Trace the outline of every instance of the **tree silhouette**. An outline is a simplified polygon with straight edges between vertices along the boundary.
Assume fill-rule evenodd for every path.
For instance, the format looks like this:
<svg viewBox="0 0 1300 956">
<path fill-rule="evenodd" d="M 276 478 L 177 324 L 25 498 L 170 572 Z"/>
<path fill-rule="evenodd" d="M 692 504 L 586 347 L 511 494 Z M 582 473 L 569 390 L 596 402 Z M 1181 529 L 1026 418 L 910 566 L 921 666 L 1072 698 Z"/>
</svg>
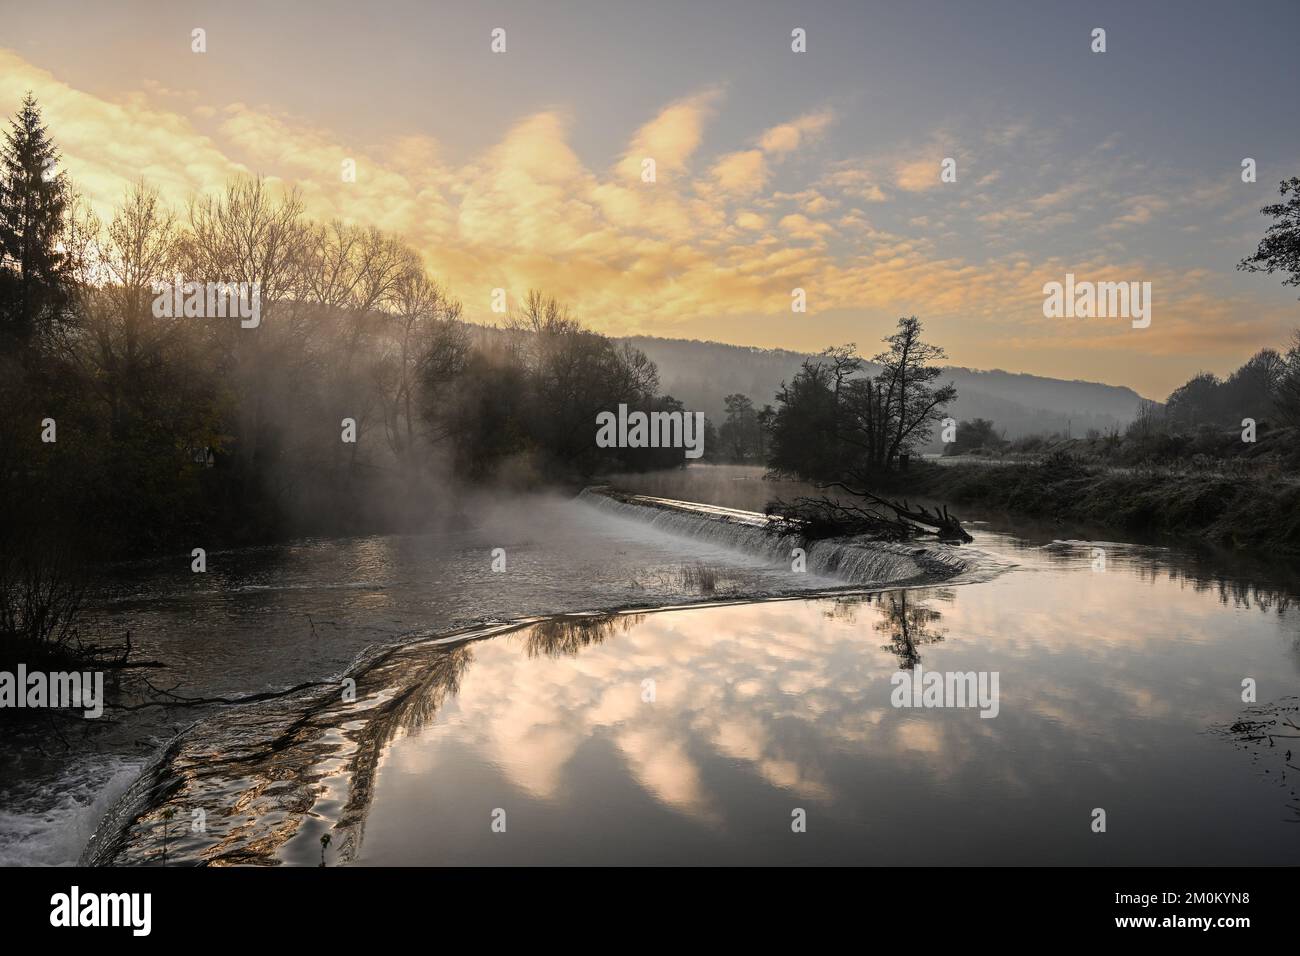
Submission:
<svg viewBox="0 0 1300 956">
<path fill-rule="evenodd" d="M 1238 270 L 1271 274 L 1279 270 L 1290 274 L 1283 281 L 1283 285 L 1300 286 L 1300 177 L 1293 177 L 1280 183 L 1280 193 L 1284 198 L 1290 195 L 1289 200 L 1261 208 L 1261 213 L 1275 220 L 1267 229 L 1254 255 L 1243 259 L 1237 266 Z"/>
<path fill-rule="evenodd" d="M 53 172 L 60 154 L 48 134 L 35 99 L 28 93 L 18 114 L 12 119 L 0 152 L 0 330 L 23 344 L 43 325 L 53 321 L 68 301 L 68 256 L 60 246 L 71 196 L 64 174 Z"/>
<path fill-rule="evenodd" d="M 921 603 L 909 599 L 909 591 L 894 591 L 883 595 L 881 601 L 882 619 L 875 624 L 875 629 L 889 634 L 891 642 L 882 648 L 896 654 L 901 669 L 910 669 L 921 662 L 919 647 L 943 641 L 944 632 L 931 630 L 931 626 L 941 618 L 941 613 Z"/>
</svg>

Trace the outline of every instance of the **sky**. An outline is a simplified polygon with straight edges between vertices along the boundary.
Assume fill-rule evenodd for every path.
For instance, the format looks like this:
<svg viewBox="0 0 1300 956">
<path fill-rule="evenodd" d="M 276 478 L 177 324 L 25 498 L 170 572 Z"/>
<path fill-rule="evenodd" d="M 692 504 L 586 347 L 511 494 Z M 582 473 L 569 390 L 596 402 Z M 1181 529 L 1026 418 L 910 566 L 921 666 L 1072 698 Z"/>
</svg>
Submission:
<svg viewBox="0 0 1300 956">
<path fill-rule="evenodd" d="M 11 115 L 28 89 L 37 97 L 73 182 L 104 218 L 141 176 L 182 212 L 190 195 L 219 191 L 232 176 L 257 174 L 300 192 L 311 217 L 376 225 L 406 237 L 474 321 L 490 322 L 494 288 L 514 303 L 535 287 L 564 299 L 587 325 L 612 334 L 644 334 L 813 351 L 852 341 L 870 356 L 901 315 L 917 315 L 953 364 L 1128 385 L 1157 400 L 1202 369 L 1225 375 L 1263 346 L 1282 346 L 1300 321 L 1296 289 L 1233 267 L 1256 248 L 1281 179 L 1300 175 L 1300 58 L 1295 55 L 1300 3 L 1158 2 L 672 2 L 336 2 L 75 2 L 0 2 L 0 111 Z M 1045 318 L 1043 283 L 1077 280 L 1151 282 L 1151 326 L 1135 329 L 1127 318 Z M 1242 182 L 1242 159 L 1256 160 L 1257 182 Z M 1106 52 L 1092 52 L 1094 28 L 1106 30 Z M 941 182 L 941 163 L 955 160 L 956 182 Z M 804 289 L 807 312 L 792 311 L 792 290 Z M 206 53 L 192 52 L 194 29 L 205 30 Z M 505 29 L 505 52 L 491 50 L 493 29 Z M 806 31 L 806 52 L 791 50 L 794 29 Z M 343 181 L 346 159 L 356 162 L 356 182 Z M 654 159 L 654 182 L 643 181 L 644 159 Z"/>
</svg>

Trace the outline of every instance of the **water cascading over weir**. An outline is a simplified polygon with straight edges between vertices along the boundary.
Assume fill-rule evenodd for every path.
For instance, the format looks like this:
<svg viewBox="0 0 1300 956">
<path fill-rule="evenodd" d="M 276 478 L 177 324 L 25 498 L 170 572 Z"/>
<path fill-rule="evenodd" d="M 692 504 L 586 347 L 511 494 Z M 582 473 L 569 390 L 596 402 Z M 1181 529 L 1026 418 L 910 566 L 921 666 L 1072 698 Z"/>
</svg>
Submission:
<svg viewBox="0 0 1300 956">
<path fill-rule="evenodd" d="M 590 487 L 579 493 L 578 501 L 619 517 L 645 523 L 656 530 L 680 537 L 696 539 L 766 559 L 774 563 L 790 565 L 796 547 L 804 549 L 808 572 L 839 579 L 852 586 L 900 585 L 947 579 L 968 570 L 968 564 L 953 547 L 932 542 L 926 544 L 885 542 L 858 537 L 836 538 L 805 542 L 793 535 L 773 534 L 767 530 L 767 520 L 763 514 L 710 505 L 617 492 L 605 487 Z"/>
</svg>

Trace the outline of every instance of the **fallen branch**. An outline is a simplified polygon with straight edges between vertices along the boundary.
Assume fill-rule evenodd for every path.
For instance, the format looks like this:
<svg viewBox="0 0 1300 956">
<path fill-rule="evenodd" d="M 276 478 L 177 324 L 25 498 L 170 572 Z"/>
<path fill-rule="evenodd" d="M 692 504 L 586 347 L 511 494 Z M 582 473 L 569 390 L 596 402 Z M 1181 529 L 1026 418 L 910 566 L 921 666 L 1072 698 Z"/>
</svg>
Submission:
<svg viewBox="0 0 1300 956">
<path fill-rule="evenodd" d="M 792 534 L 811 540 L 849 535 L 866 535 L 880 540 L 897 541 L 907 540 L 921 533 L 921 529 L 914 525 L 883 515 L 876 511 L 821 498 L 800 497 L 788 502 L 781 499 L 775 499 L 765 508 L 769 531 L 780 534 Z"/>
<path fill-rule="evenodd" d="M 902 541 L 933 533 L 940 541 L 964 543 L 973 540 L 955 516 L 949 513 L 946 506 L 937 507 L 931 512 L 924 507 L 914 508 L 905 500 L 900 504 L 864 491 L 854 490 L 840 481 L 816 485 L 823 490 L 837 488 L 874 506 L 865 506 L 824 496 L 819 498 L 800 497 L 788 502 L 780 499 L 770 502 L 765 510 L 771 530 L 777 533 L 792 533 L 811 539 L 852 535 L 867 535 L 881 540 Z M 892 515 L 881 510 L 888 509 Z"/>
<path fill-rule="evenodd" d="M 124 704 L 107 704 L 106 709 L 133 711 L 154 707 L 192 707 L 218 704 L 225 705 L 239 705 L 260 702 L 287 696 L 314 687 L 335 686 L 339 683 L 335 681 L 313 681 L 301 683 L 281 691 L 266 692 L 234 698 L 220 697 L 187 698 L 175 694 L 168 690 L 155 687 L 146 678 L 144 682 L 151 692 L 170 699 L 164 700 L 154 700 L 132 705 Z"/>
<path fill-rule="evenodd" d="M 900 518 L 921 526 L 933 529 L 941 541 L 970 543 L 973 539 L 962 527 L 958 518 L 949 513 L 946 505 L 936 506 L 932 513 L 923 506 L 913 509 L 905 498 L 901 505 L 897 502 L 880 497 L 868 491 L 852 489 L 841 481 L 816 485 L 821 489 L 838 488 L 851 495 L 862 498 L 892 510 Z"/>
</svg>

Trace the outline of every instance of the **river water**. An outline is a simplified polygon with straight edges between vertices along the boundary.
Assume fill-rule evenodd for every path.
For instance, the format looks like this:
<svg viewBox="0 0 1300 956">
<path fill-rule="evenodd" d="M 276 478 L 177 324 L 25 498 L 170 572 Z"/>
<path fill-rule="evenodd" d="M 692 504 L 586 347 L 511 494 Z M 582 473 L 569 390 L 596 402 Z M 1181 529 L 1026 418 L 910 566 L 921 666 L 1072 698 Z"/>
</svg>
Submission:
<svg viewBox="0 0 1300 956">
<path fill-rule="evenodd" d="M 474 531 L 325 541 L 210 555 L 208 575 L 190 575 L 187 558 L 123 568 L 96 613 L 131 630 L 138 655 L 169 664 L 150 680 L 185 696 L 239 695 L 342 674 L 365 648 L 402 642 L 406 655 L 360 677 L 360 705 L 341 709 L 334 694 L 246 708 L 163 708 L 119 715 L 62 751 L 6 741 L 0 813 L 0 863 L 72 863 L 101 816 L 161 745 L 196 718 L 208 718 L 151 771 L 181 781 L 174 810 L 205 810 L 211 828 L 171 843 L 171 861 L 319 863 L 321 833 L 338 833 L 328 862 L 387 863 L 609 862 L 1112 863 L 1297 863 L 1300 840 L 1291 739 L 1247 732 L 1261 725 L 1285 734 L 1300 687 L 1300 631 L 1289 572 L 1144 544 L 1081 540 L 1075 529 L 1009 531 L 984 523 L 947 577 L 903 551 L 883 559 L 810 552 L 807 571 L 795 574 L 784 550 L 756 543 L 741 521 L 720 531 L 671 511 L 538 497 L 481 513 Z M 898 708 L 891 701 L 894 674 L 918 666 L 925 671 L 998 673 L 997 717 L 970 707 Z M 774 489 L 745 472 L 699 468 L 636 487 L 647 494 L 750 509 Z M 261 822 L 297 815 L 283 838 L 252 851 L 230 810 L 258 776 L 282 781 L 286 767 L 308 782 Z M 228 772 L 199 770 L 195 754 L 225 754 L 297 709 L 315 714 L 313 736 L 254 754 Z M 722 606 L 531 623 L 465 644 L 426 644 L 428 636 L 532 615 L 706 602 Z M 154 862 L 159 806 L 144 807 L 113 861 Z M 506 571 L 491 571 L 492 549 L 504 548 Z M 1256 682 L 1257 705 L 1242 701 L 1244 680 Z"/>
<path fill-rule="evenodd" d="M 296 542 L 290 545 L 208 553 L 206 574 L 192 574 L 189 554 L 117 567 L 90 601 L 88 618 L 117 641 L 129 630 L 136 660 L 162 661 L 166 668 L 142 674 L 153 686 L 187 698 L 235 697 L 288 687 L 341 672 L 367 646 L 405 641 L 477 623 L 548 613 L 610 609 L 841 587 L 845 582 L 811 573 L 792 578 L 785 565 L 711 541 L 684 538 L 565 497 L 535 495 L 474 506 L 470 530 Z M 74 863 L 106 807 L 123 791 L 158 747 L 213 707 L 185 707 L 114 713 L 57 735 L 44 723 L 0 739 L 0 865 Z M 129 679 L 120 698 L 131 704 L 160 698 Z M 707 594 L 697 572 L 700 567 L 712 572 Z M 496 548 L 504 560 L 504 571 L 492 571 Z"/>
</svg>

